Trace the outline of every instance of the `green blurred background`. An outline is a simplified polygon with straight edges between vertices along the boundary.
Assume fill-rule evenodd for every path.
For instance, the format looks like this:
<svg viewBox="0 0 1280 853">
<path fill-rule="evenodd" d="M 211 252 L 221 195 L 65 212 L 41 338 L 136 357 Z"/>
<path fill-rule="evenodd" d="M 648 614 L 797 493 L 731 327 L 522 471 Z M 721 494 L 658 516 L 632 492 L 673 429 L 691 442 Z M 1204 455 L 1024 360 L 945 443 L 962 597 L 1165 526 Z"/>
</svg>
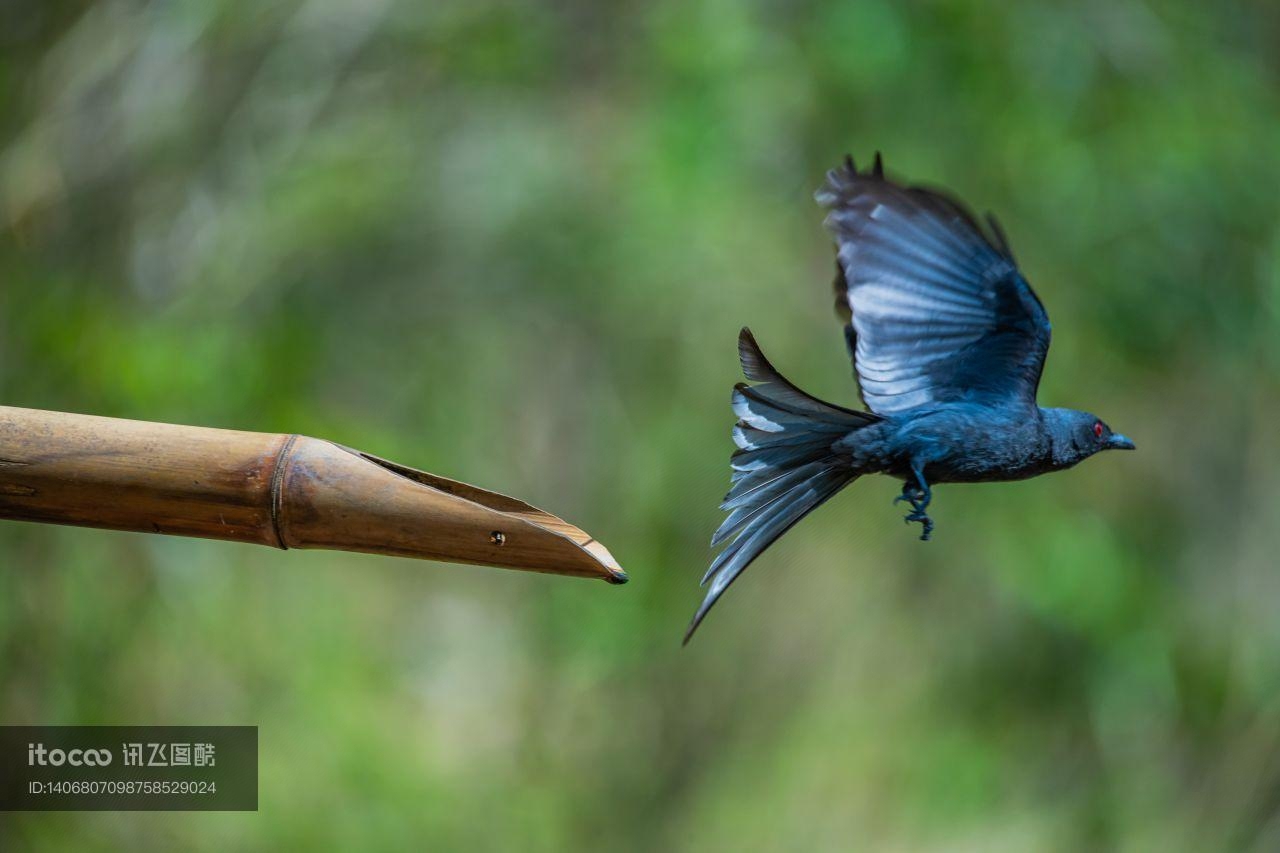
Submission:
<svg viewBox="0 0 1280 853">
<path fill-rule="evenodd" d="M 496 570 L 9 523 L 0 524 L 0 720 L 6 723 L 257 724 L 262 728 L 258 814 L 109 813 L 0 815 L 5 850 L 1280 850 L 1280 496 L 1280 11 L 1273 3 L 695 2 L 74 2 L 0 1 L 0 401 L 11 405 L 319 436 L 521 497 L 571 520 L 605 541 L 633 577 L 628 587 Z M 857 399 L 830 297 L 831 251 L 810 193 L 846 150 L 863 159 L 879 148 L 896 174 L 949 187 L 980 210 L 995 209 L 1056 326 L 1041 402 L 1089 407 L 1141 448 L 1023 484 L 941 487 L 933 543 L 902 525 L 892 480 L 862 480 L 785 537 L 732 588 L 689 649 L 679 648 L 727 483 L 736 331 L 749 323 L 780 368 L 811 392 L 846 403 Z"/>
</svg>

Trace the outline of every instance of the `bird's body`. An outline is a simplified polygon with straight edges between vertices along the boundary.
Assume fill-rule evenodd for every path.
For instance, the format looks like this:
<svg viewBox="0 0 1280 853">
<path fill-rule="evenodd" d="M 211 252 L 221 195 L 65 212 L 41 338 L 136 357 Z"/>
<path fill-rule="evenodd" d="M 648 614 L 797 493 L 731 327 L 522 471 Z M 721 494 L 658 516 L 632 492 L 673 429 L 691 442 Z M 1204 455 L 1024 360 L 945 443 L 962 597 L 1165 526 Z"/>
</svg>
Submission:
<svg viewBox="0 0 1280 853">
<path fill-rule="evenodd" d="M 905 480 L 912 478 L 918 465 L 928 483 L 966 483 L 1020 480 L 1053 470 L 1052 444 L 1038 408 L 1007 408 L 976 404 L 926 405 L 889 417 L 864 430 L 850 434 L 833 446 L 849 448 L 851 465 L 864 473 L 881 473 Z"/>
<path fill-rule="evenodd" d="M 837 243 L 836 303 L 867 412 L 826 403 L 800 390 L 773 367 L 746 328 L 739 338 L 739 354 L 744 373 L 755 385 L 736 385 L 732 405 L 740 420 L 734 429 L 733 486 L 721 507 L 730 513 L 712 539 L 713 546 L 728 542 L 702 579 L 712 584 L 686 635 L 686 641 L 724 590 L 761 552 L 808 513 L 861 475 L 884 474 L 903 480 L 901 497 L 913 507 L 906 520 L 923 524 L 922 539 L 929 539 L 934 524 L 926 512 L 932 498 L 931 484 L 1019 480 L 1070 467 L 1102 449 L 1132 449 L 1134 444 L 1088 412 L 1039 406 L 1035 398 L 1050 339 L 1049 317 L 1018 269 L 1002 231 L 990 217 L 990 236 L 961 204 L 936 191 L 901 186 L 884 177 L 878 154 L 873 169 L 860 173 L 851 160 L 831 172 L 816 198 L 829 212 L 826 223 Z"/>
</svg>

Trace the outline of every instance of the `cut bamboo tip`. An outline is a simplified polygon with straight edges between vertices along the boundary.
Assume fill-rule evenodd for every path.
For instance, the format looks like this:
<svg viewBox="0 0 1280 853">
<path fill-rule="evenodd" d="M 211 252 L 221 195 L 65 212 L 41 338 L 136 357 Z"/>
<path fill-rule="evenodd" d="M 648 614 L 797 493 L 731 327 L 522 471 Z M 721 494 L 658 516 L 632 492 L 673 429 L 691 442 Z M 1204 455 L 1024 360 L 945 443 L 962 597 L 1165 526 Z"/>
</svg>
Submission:
<svg viewBox="0 0 1280 853">
<path fill-rule="evenodd" d="M 403 466 L 341 445 L 305 436 L 255 433 L 134 421 L 0 406 L 0 518 L 248 542 L 280 548 L 344 550 L 483 565 L 626 582 L 628 577 L 603 544 L 568 522 L 512 497 Z"/>
</svg>

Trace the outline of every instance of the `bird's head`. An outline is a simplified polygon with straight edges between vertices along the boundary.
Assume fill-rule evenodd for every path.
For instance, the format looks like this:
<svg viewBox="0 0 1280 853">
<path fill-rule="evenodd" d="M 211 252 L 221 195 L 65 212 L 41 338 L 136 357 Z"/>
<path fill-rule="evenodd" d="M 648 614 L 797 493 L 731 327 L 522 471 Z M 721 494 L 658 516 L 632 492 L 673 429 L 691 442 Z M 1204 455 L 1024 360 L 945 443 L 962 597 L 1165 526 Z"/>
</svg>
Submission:
<svg viewBox="0 0 1280 853">
<path fill-rule="evenodd" d="M 1076 410 L 1055 408 L 1043 410 L 1046 428 L 1051 440 L 1051 451 L 1055 467 L 1069 467 L 1102 450 L 1134 450 L 1136 445 L 1129 438 L 1112 430 L 1104 421 L 1090 413 Z"/>
</svg>

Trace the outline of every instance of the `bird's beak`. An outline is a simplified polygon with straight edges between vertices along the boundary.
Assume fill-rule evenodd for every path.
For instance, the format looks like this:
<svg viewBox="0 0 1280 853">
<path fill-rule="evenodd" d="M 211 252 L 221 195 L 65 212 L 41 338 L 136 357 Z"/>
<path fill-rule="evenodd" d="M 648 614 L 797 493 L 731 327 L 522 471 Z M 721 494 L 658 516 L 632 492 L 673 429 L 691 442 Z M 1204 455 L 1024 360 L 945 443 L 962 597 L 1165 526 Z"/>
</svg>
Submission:
<svg viewBox="0 0 1280 853">
<path fill-rule="evenodd" d="M 1136 449 L 1132 440 L 1121 434 L 1112 434 L 1106 444 L 1106 449 L 1111 449 L 1132 450 Z"/>
</svg>

